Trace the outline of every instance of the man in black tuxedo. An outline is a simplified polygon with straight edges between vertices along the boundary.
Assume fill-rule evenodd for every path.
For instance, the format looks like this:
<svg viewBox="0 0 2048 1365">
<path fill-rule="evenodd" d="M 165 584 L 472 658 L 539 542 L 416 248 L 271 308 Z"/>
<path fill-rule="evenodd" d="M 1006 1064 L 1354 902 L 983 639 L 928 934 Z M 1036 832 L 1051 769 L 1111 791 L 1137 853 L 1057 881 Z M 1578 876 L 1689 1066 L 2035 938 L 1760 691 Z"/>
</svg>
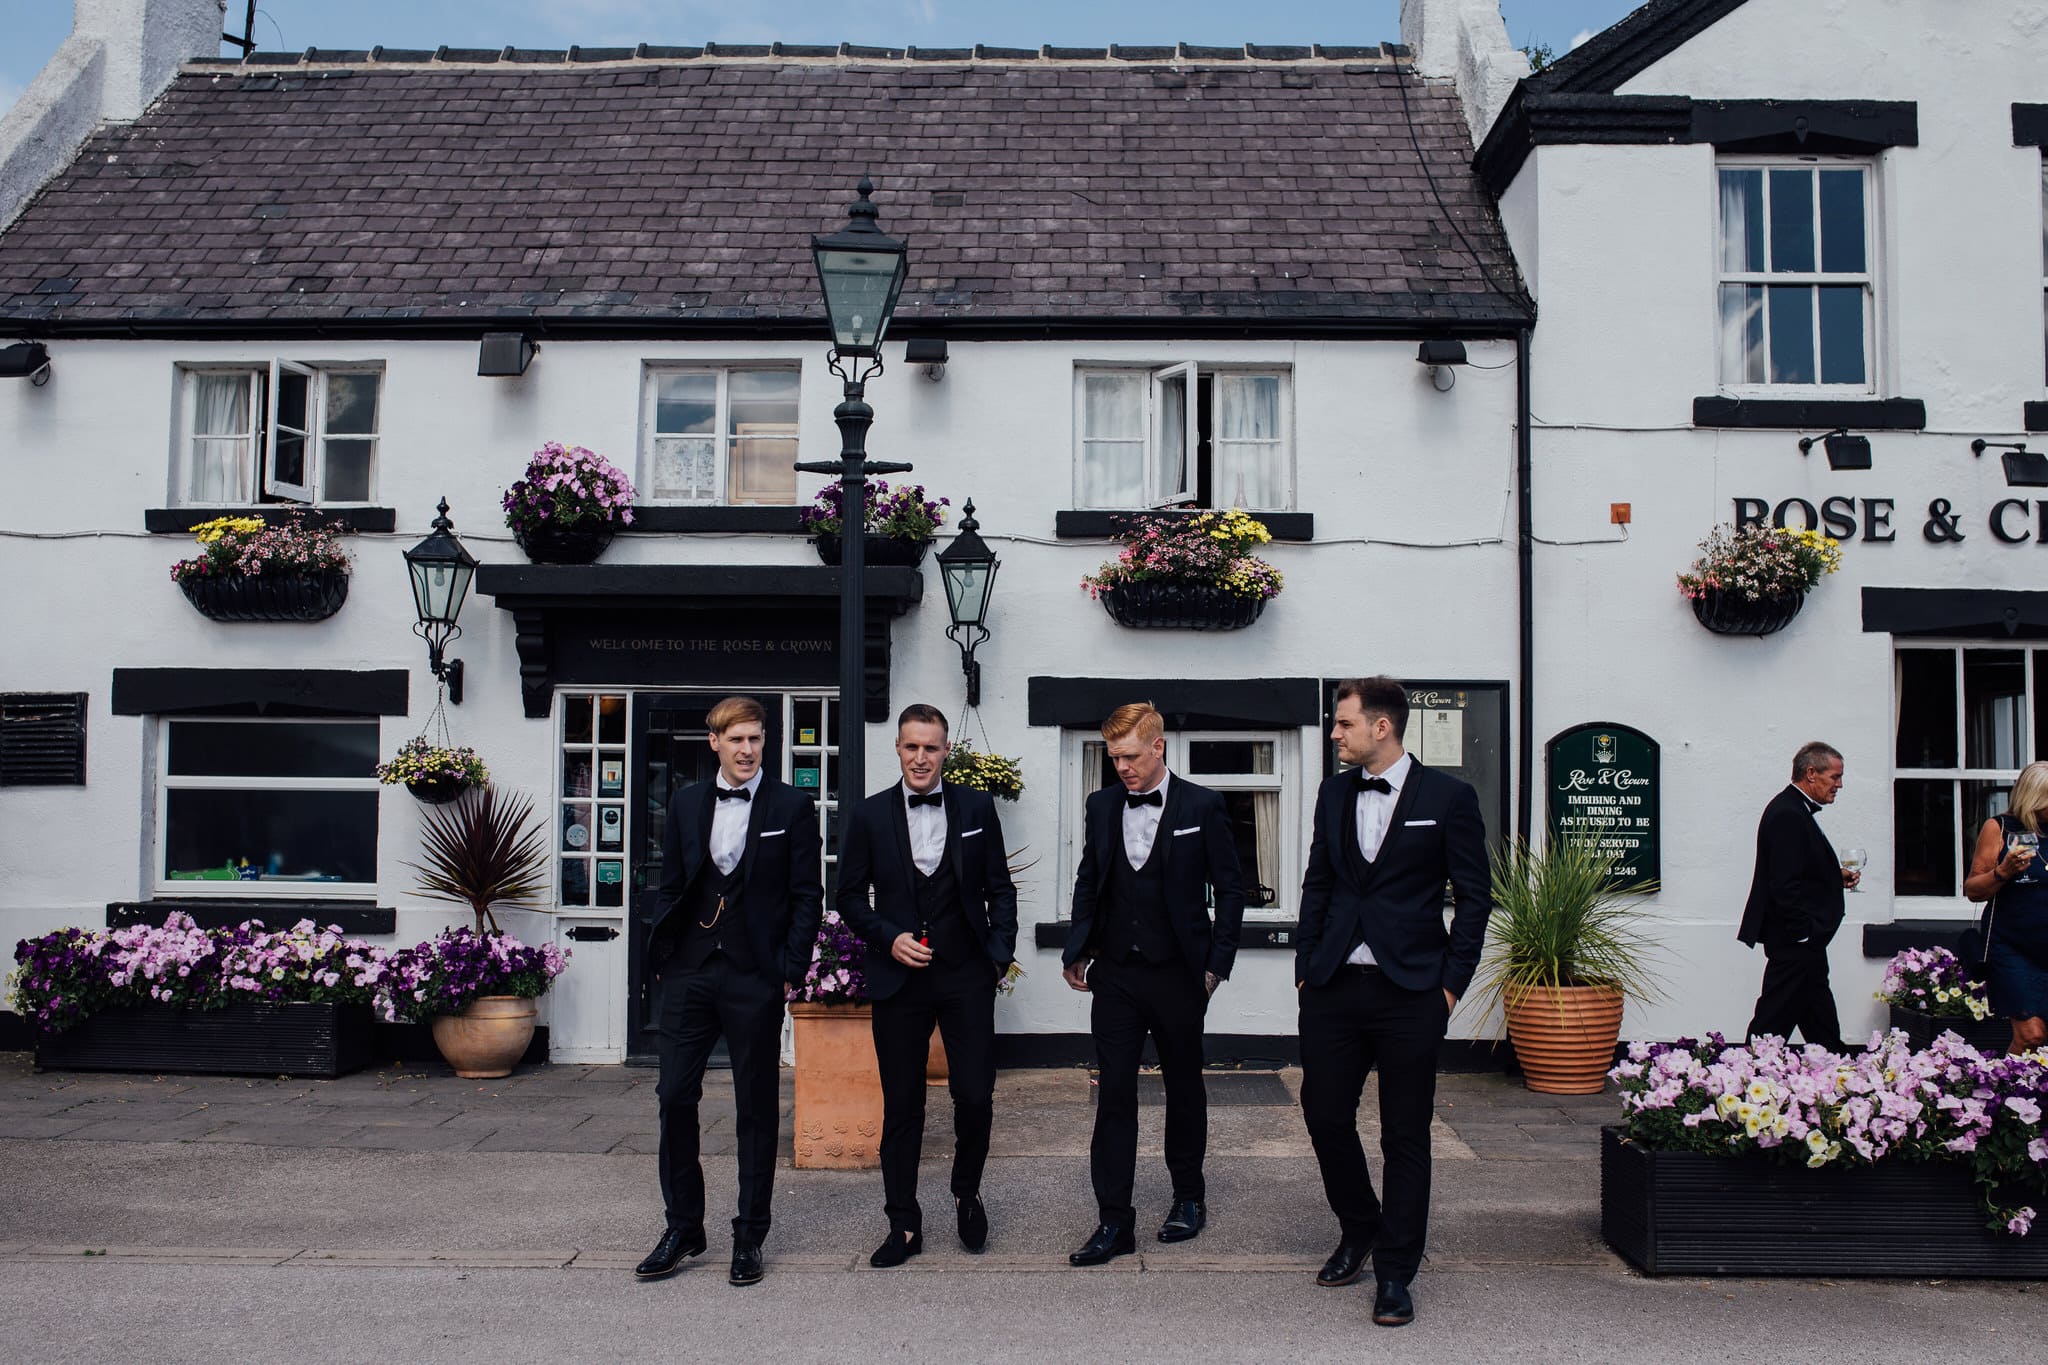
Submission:
<svg viewBox="0 0 2048 1365">
<path fill-rule="evenodd" d="M 979 1187 L 989 1148 L 993 1105 L 994 987 L 1013 962 L 1017 930 L 1016 897 L 994 801 L 988 794 L 941 780 L 950 745 L 946 717 L 930 705 L 912 704 L 899 715 L 896 747 L 903 778 L 849 811 L 838 867 L 836 908 L 867 946 L 866 977 L 884 1108 L 880 1147 L 889 1235 L 869 1260 L 874 1267 L 895 1267 L 923 1250 L 917 1184 L 924 1129 L 929 1044 L 935 1024 L 945 1047 L 954 1113 L 955 1148 L 951 1184 L 960 1239 L 971 1253 L 983 1250 L 989 1227 Z"/>
<path fill-rule="evenodd" d="M 719 756 L 718 776 L 671 793 L 663 839 L 662 879 L 647 952 L 658 1030 L 659 1172 L 666 1212 L 666 1232 L 634 1272 L 640 1279 L 663 1279 L 705 1248 L 705 1191 L 699 1156 L 698 1106 L 707 1059 L 721 1034 L 728 1044 L 735 1097 L 739 1195 L 729 1282 L 746 1286 L 762 1279 L 761 1244 L 768 1230 L 778 1140 L 780 1043 L 786 991 L 806 974 L 822 914 L 819 829 L 814 800 L 762 770 L 766 712 L 750 697 L 728 697 L 706 715 L 710 746 Z"/>
<path fill-rule="evenodd" d="M 1839 1052 L 1844 1047 L 1829 978 L 1828 946 L 1845 916 L 1844 889 L 1857 884 L 1861 873 L 1844 870 L 1815 817 L 1821 808 L 1833 803 L 1843 783 L 1844 762 L 1841 753 L 1817 740 L 1800 747 L 1793 761 L 1792 782 L 1769 801 L 1759 823 L 1753 879 L 1737 938 L 1748 947 L 1763 943 L 1766 959 L 1761 992 L 1746 1036 L 1773 1035 L 1788 1039 L 1796 1027 L 1806 1040 Z"/>
<path fill-rule="evenodd" d="M 1206 1100 L 1202 1032 L 1208 999 L 1232 969 L 1241 927 L 1245 896 L 1231 823 L 1222 796 L 1166 771 L 1163 716 L 1147 702 L 1117 707 L 1101 728 L 1121 785 L 1092 792 L 1085 805 L 1085 841 L 1075 887 L 1063 976 L 1073 989 L 1092 994 L 1091 1027 L 1099 1066 L 1090 1170 L 1100 1215 L 1099 1227 L 1069 1261 L 1076 1266 L 1099 1265 L 1135 1250 L 1133 1197 L 1138 1123 L 1137 1077 L 1145 1038 L 1153 1038 L 1166 1091 L 1165 1153 L 1174 1199 L 1157 1238 L 1166 1243 L 1193 1239 L 1205 1225 Z M 1205 906 L 1213 892 L 1214 926 Z"/>
<path fill-rule="evenodd" d="M 1430 1173 L 1429 1135 L 1439 1048 L 1451 1012 L 1476 971 L 1492 906 L 1485 832 L 1475 791 L 1469 784 L 1420 764 L 1402 748 L 1410 704 L 1401 683 L 1379 676 L 1345 681 L 1338 687 L 1332 734 L 1341 762 L 1357 766 L 1324 779 L 1318 794 L 1311 850 L 1303 885 L 1295 966 L 1300 1004 L 1301 1104 L 1330 1204 L 1340 1223 L 1341 1242 L 1316 1279 L 1325 1288 L 1351 1284 L 1371 1259 L 1378 1285 L 1372 1319 L 1382 1326 L 1406 1325 L 1415 1316 L 1409 1285 L 1420 1266 L 1426 1239 Z M 1375 1196 L 1355 1122 L 1364 1080 L 1378 1066 L 1384 1201 Z M 1455 903 L 1448 933 L 1442 912 L 1447 881 Z"/>
</svg>

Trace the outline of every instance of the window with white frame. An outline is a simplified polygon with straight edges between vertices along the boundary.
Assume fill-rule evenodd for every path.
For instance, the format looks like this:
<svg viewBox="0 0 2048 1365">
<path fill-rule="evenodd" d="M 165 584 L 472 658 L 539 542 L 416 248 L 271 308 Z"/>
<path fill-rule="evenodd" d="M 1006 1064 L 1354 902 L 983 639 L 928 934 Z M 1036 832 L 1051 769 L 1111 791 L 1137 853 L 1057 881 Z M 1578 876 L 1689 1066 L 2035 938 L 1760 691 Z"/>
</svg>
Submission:
<svg viewBox="0 0 2048 1365">
<path fill-rule="evenodd" d="M 1177 506 L 1286 510 L 1293 505 L 1290 375 L 1287 371 L 1177 365 L 1160 368 L 1084 367 L 1076 370 L 1076 440 L 1075 497 L 1080 507 L 1126 509 Z"/>
<path fill-rule="evenodd" d="M 1797 161 L 1722 159 L 1719 164 L 1719 262 L 1720 380 L 1725 388 L 1823 388 L 1867 391 L 1875 389 L 1875 281 L 1871 167 L 1866 163 L 1807 157 Z"/>
<path fill-rule="evenodd" d="M 315 365 L 277 359 L 266 366 L 181 367 L 178 393 L 180 452 L 173 496 L 178 504 L 199 506 L 292 502 L 322 505 L 365 504 L 373 500 L 380 428 L 381 367 L 374 365 Z"/>
<path fill-rule="evenodd" d="M 791 504 L 796 501 L 799 371 L 796 367 L 697 367 L 650 365 L 645 372 L 643 407 L 643 468 L 640 486 L 647 501 L 674 504 Z"/>
<path fill-rule="evenodd" d="M 2039 737 L 2048 714 L 2048 649 L 1967 645 L 1900 645 L 1895 652 L 1894 859 L 1895 894 L 1902 896 L 1958 898 L 1978 833 L 1986 820 L 2003 812 L 2019 769 L 2040 754 Z M 1860 841 L 1838 834 L 1838 847 Z"/>
<path fill-rule="evenodd" d="M 1225 801 L 1239 857 L 1249 915 L 1281 919 L 1292 913 L 1299 881 L 1298 854 L 1300 826 L 1292 779 L 1300 741 L 1295 731 L 1259 732 L 1167 732 L 1165 758 L 1171 774 L 1219 792 Z M 1066 767 L 1076 818 L 1069 821 L 1069 872 L 1078 867 L 1084 835 L 1078 813 L 1090 793 L 1120 783 L 1099 733 L 1070 731 Z"/>
<path fill-rule="evenodd" d="M 375 719 L 164 718 L 157 743 L 156 888 L 160 894 L 367 894 L 375 889 L 380 784 L 376 777 L 380 726 Z"/>
<path fill-rule="evenodd" d="M 558 904 L 568 907 L 618 908 L 625 904 L 630 813 L 628 804 L 627 745 L 628 696 L 622 693 L 583 694 L 560 693 L 561 735 Z"/>
</svg>

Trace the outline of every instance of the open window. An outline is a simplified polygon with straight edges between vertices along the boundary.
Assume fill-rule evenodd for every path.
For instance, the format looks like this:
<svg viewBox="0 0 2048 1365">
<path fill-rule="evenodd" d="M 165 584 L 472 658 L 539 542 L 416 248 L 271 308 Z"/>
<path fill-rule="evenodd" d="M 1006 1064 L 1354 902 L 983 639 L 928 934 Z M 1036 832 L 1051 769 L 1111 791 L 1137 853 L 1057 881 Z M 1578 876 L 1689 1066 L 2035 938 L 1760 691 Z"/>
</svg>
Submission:
<svg viewBox="0 0 2048 1365">
<path fill-rule="evenodd" d="M 1255 511 L 1291 510 L 1293 499 L 1289 375 L 1286 371 L 1204 367 L 1191 362 L 1156 368 L 1084 368 L 1077 371 L 1075 493 L 1080 507 L 1136 510 L 1167 507 L 1240 508 Z"/>
</svg>

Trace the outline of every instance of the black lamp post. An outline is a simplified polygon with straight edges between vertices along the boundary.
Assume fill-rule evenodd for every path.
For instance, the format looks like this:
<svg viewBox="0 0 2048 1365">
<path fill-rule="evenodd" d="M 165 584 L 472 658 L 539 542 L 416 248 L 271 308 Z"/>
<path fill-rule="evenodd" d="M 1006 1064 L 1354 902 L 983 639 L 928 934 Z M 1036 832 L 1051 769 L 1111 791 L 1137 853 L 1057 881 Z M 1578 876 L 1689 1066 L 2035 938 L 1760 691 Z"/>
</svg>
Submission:
<svg viewBox="0 0 2048 1365">
<path fill-rule="evenodd" d="M 461 632 L 457 619 L 478 564 L 454 534 L 445 496 L 440 502 L 430 536 L 403 554 L 409 569 L 418 620 L 413 629 L 428 642 L 431 673 L 446 686 L 448 702 L 459 705 L 462 699 L 462 661 L 445 659 L 445 649 Z"/>
<path fill-rule="evenodd" d="M 855 802 L 865 796 L 865 635 L 864 562 L 866 476 L 911 470 L 907 463 L 866 460 L 865 443 L 874 412 L 864 400 L 865 381 L 882 371 L 880 348 L 907 273 L 907 245 L 880 231 L 877 208 L 869 201 L 873 183 L 863 175 L 845 227 L 831 236 L 813 237 L 812 247 L 831 329 L 830 369 L 844 382 L 843 400 L 833 414 L 843 437 L 838 461 L 799 462 L 796 470 L 839 475 L 841 491 L 840 714 L 838 781 L 841 801 Z M 853 374 L 841 362 L 855 360 Z"/>
<path fill-rule="evenodd" d="M 976 648 L 990 636 L 984 624 L 999 559 L 979 536 L 972 499 L 967 500 L 958 535 L 937 557 L 946 591 L 951 621 L 947 633 L 961 650 L 966 681 L 966 706 L 979 706 L 980 665 L 973 659 Z"/>
</svg>

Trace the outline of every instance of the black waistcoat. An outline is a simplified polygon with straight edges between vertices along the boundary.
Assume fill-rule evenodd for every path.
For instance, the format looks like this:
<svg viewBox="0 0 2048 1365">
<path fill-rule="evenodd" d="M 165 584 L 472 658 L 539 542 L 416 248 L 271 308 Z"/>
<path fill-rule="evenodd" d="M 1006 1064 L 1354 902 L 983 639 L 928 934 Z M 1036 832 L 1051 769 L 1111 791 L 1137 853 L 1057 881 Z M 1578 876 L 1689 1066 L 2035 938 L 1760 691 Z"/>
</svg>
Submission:
<svg viewBox="0 0 2048 1365">
<path fill-rule="evenodd" d="M 1374 864 L 1365 858 L 1358 836 L 1357 804 L 1360 797 L 1354 793 L 1344 810 L 1343 821 L 1342 853 L 1361 891 L 1369 888 L 1375 872 Z M 1365 929 L 1362 919 L 1353 929 L 1352 940 L 1347 949 L 1346 958 L 1365 942 Z"/>
<path fill-rule="evenodd" d="M 934 873 L 929 876 L 917 869 L 914 862 L 911 868 L 917 902 L 920 927 L 937 959 L 949 965 L 962 964 L 987 956 L 979 947 L 960 903 L 959 883 L 950 860 L 942 856 Z"/>
<path fill-rule="evenodd" d="M 732 873 L 721 873 L 708 853 L 676 909 L 682 919 L 678 953 L 682 966 L 698 969 L 715 953 L 721 952 L 736 966 L 752 972 L 756 965 L 739 896 L 739 867 L 736 863 Z"/>
<path fill-rule="evenodd" d="M 1162 819 L 1145 864 L 1138 869 L 1131 866 L 1123 835 L 1123 819 L 1120 810 L 1113 818 L 1113 839 L 1100 945 L 1102 955 L 1124 962 L 1140 960 L 1158 965 L 1172 961 L 1177 955 L 1173 931 L 1166 904 L 1165 887 L 1166 848 L 1171 835 Z"/>
</svg>

